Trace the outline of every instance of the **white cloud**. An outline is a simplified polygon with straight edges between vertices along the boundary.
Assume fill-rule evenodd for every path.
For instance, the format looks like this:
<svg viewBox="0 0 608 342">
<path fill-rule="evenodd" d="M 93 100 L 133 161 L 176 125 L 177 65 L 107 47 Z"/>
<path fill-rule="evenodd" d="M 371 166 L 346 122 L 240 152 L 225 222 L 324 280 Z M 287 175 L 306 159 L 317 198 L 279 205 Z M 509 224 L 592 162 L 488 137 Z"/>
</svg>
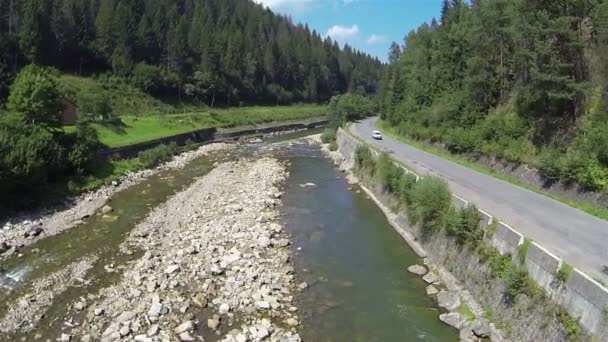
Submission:
<svg viewBox="0 0 608 342">
<path fill-rule="evenodd" d="M 338 25 L 335 25 L 327 31 L 326 36 L 328 36 L 335 40 L 343 41 L 344 40 L 351 39 L 357 37 L 359 33 L 359 29 L 358 25 L 353 25 L 350 27 Z"/>
<path fill-rule="evenodd" d="M 310 6 L 314 4 L 315 0 L 252 0 L 257 3 L 261 4 L 265 7 L 271 8 L 273 10 L 291 11 L 300 12 L 309 9 Z"/>
<path fill-rule="evenodd" d="M 381 44 L 387 42 L 387 38 L 385 36 L 374 34 L 373 34 L 368 38 L 367 43 L 371 45 L 377 44 Z"/>
</svg>

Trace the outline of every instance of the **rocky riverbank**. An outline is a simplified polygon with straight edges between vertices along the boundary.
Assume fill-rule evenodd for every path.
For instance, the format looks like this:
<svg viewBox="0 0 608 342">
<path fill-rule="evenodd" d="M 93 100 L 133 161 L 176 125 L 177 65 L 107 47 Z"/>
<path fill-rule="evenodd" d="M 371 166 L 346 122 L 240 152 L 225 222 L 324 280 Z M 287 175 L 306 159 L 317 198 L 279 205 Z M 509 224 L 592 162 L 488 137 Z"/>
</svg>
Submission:
<svg viewBox="0 0 608 342">
<path fill-rule="evenodd" d="M 140 182 L 150 176 L 162 171 L 182 168 L 195 158 L 214 152 L 233 148 L 235 145 L 222 143 L 202 146 L 195 150 L 185 152 L 175 157 L 170 161 L 155 168 L 126 174 L 121 179 L 90 193 L 84 194 L 76 198 L 68 198 L 62 206 L 44 209 L 33 213 L 25 213 L 4 221 L 0 226 L 0 257 L 14 254 L 20 248 L 31 244 L 43 238 L 55 235 L 83 223 L 89 217 L 99 212 L 111 212 L 111 198 L 114 194 Z"/>
<path fill-rule="evenodd" d="M 143 250 L 143 256 L 126 267 L 120 282 L 72 305 L 75 313 L 83 307 L 85 319 L 78 326 L 65 328 L 61 339 L 84 341 L 198 341 L 202 340 L 243 341 L 300 341 L 296 329 L 299 324 L 297 308 L 292 305 L 294 288 L 294 268 L 289 265 L 289 240 L 277 220 L 281 194 L 278 187 L 287 175 L 284 167 L 276 159 L 262 158 L 255 160 L 224 163 L 156 209 L 134 229 L 121 247 L 124 252 Z"/>
</svg>

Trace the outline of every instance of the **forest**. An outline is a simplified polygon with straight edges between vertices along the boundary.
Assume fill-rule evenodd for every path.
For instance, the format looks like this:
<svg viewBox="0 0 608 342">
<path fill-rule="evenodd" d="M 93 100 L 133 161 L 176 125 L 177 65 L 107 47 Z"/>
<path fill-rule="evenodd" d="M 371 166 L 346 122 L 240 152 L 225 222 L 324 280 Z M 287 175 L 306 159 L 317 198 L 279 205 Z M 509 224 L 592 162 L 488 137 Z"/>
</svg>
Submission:
<svg viewBox="0 0 608 342">
<path fill-rule="evenodd" d="M 49 196 L 55 198 L 90 190 L 128 171 L 148 166 L 153 162 L 98 161 L 94 152 L 102 146 L 103 132 L 135 122 L 120 138 L 127 142 L 146 140 L 127 132 L 141 132 L 148 122 L 151 129 L 171 131 L 170 122 L 189 121 L 176 128 L 181 133 L 215 122 L 228 123 L 251 122 L 254 118 L 281 120 L 311 107 L 313 116 L 321 107 L 299 105 L 289 114 L 290 109 L 216 109 L 220 107 L 240 107 L 246 105 L 285 105 L 303 102 L 327 104 L 332 97 L 348 92 L 362 96 L 376 93 L 385 65 L 377 59 L 337 42 L 249 0 L 0 0 L 0 194 L 0 213 L 9 207 L 18 209 L 47 201 Z M 65 128 L 60 114 L 68 101 L 75 104 L 79 112 L 78 122 L 73 127 Z M 178 150 L 166 147 L 155 151 L 154 161 L 169 157 Z M 180 112 L 182 117 L 169 119 L 164 114 Z M 222 110 L 231 112 L 222 118 Z"/>
<path fill-rule="evenodd" d="M 64 72 L 81 75 L 109 73 L 117 77 L 126 78 L 146 92 L 158 97 L 190 100 L 211 106 L 216 104 L 231 105 L 244 104 L 308 102 L 328 101 L 333 95 L 349 91 L 368 95 L 376 91 L 377 81 L 381 78 L 383 65 L 379 60 L 345 45 L 342 49 L 337 43 L 302 24 L 294 24 L 290 18 L 276 14 L 249 0 L 0 0 L 0 101 L 8 95 L 9 86 L 20 68 L 29 63 L 54 67 Z"/>
<path fill-rule="evenodd" d="M 440 17 L 407 34 L 403 44 L 393 43 L 389 55 L 390 65 L 385 72 L 379 97 L 384 123 L 402 135 L 429 142 L 442 144 L 455 153 L 492 156 L 511 163 L 523 163 L 537 168 L 549 180 L 575 181 L 593 190 L 608 189 L 608 44 L 608 1 L 600 0 L 444 0 Z"/>
</svg>

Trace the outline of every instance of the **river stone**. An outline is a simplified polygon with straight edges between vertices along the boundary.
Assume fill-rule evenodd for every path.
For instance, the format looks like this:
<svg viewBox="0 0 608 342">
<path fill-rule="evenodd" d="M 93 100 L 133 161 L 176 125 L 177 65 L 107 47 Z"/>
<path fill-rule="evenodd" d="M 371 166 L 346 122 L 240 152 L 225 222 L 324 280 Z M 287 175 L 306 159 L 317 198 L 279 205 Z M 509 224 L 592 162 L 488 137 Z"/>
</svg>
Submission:
<svg viewBox="0 0 608 342">
<path fill-rule="evenodd" d="M 263 248 L 270 246 L 271 242 L 269 238 L 265 236 L 263 236 L 258 239 L 258 245 Z"/>
<path fill-rule="evenodd" d="M 409 267 L 408 266 L 408 271 L 414 274 L 421 276 L 425 275 L 427 272 L 426 268 L 423 266 L 417 265 L 413 265 Z"/>
<path fill-rule="evenodd" d="M 195 329 L 195 325 L 194 322 L 189 320 L 184 322 L 180 325 L 174 329 L 174 331 L 176 334 L 180 334 L 186 332 L 191 331 Z"/>
<path fill-rule="evenodd" d="M 147 331 L 147 336 L 151 337 L 156 336 L 159 332 L 159 326 L 158 324 L 154 324 L 150 326 L 150 327 Z"/>
<path fill-rule="evenodd" d="M 186 342 L 195 341 L 195 340 L 188 332 L 184 332 L 180 334 L 179 335 L 180 341 Z"/>
<path fill-rule="evenodd" d="M 432 272 L 428 272 L 423 278 L 423 280 L 429 284 L 434 284 L 438 283 L 439 280 L 436 274 Z"/>
<path fill-rule="evenodd" d="M 213 318 L 208 319 L 207 324 L 207 326 L 211 329 L 215 331 L 219 327 L 220 323 L 219 316 L 215 315 L 214 314 Z"/>
<path fill-rule="evenodd" d="M 298 285 L 298 289 L 301 291 L 302 291 L 308 288 L 308 284 L 306 282 L 302 282 L 302 283 Z"/>
<path fill-rule="evenodd" d="M 268 329 L 264 328 L 265 327 L 260 327 L 257 331 L 257 340 L 261 341 L 262 340 L 269 336 L 270 333 L 269 333 Z"/>
<path fill-rule="evenodd" d="M 490 337 L 491 333 L 491 329 L 488 321 L 484 319 L 477 319 L 479 320 L 475 320 L 472 326 L 472 330 L 475 335 L 476 336 L 482 338 L 486 338 Z"/>
<path fill-rule="evenodd" d="M 104 313 L 104 309 L 100 308 L 96 308 L 94 311 L 94 315 L 97 316 L 99 316 L 103 314 Z"/>
<path fill-rule="evenodd" d="M 120 323 L 125 323 L 129 321 L 135 317 L 135 313 L 131 311 L 123 311 L 116 319 L 116 321 Z"/>
<path fill-rule="evenodd" d="M 257 301 L 256 303 L 256 307 L 259 309 L 263 310 L 270 309 L 271 305 L 266 301 Z"/>
<path fill-rule="evenodd" d="M 461 304 L 460 299 L 457 293 L 453 292 L 445 291 L 440 291 L 437 295 L 437 300 L 440 307 L 444 308 L 449 311 L 453 311 L 457 309 Z"/>
<path fill-rule="evenodd" d="M 108 205 L 104 205 L 106 206 L 103 206 L 101 210 L 102 214 L 107 214 L 113 211 L 113 208 Z"/>
<path fill-rule="evenodd" d="M 62 334 L 61 335 L 59 341 L 62 342 L 67 342 L 71 341 L 72 337 L 73 336 L 64 333 Z"/>
<path fill-rule="evenodd" d="M 178 265 L 171 265 L 167 267 L 164 272 L 166 274 L 171 274 L 179 270 L 180 268 L 180 266 Z"/>
<path fill-rule="evenodd" d="M 289 318 L 285 321 L 287 325 L 294 327 L 299 325 L 298 319 L 297 321 L 295 318 Z"/>
<path fill-rule="evenodd" d="M 426 292 L 428 296 L 432 296 L 437 294 L 439 292 L 437 288 L 436 287 L 432 285 L 428 285 L 426 288 Z"/>
<path fill-rule="evenodd" d="M 452 312 L 453 313 L 445 313 L 440 315 L 439 318 L 441 321 L 457 329 L 460 329 L 463 323 L 462 319 L 460 314 Z"/>
<path fill-rule="evenodd" d="M 148 315 L 153 317 L 157 317 L 161 315 L 163 312 L 163 306 L 161 303 L 155 302 L 153 302 L 148 312 Z"/>
<path fill-rule="evenodd" d="M 134 337 L 134 341 L 139 342 L 153 342 L 153 339 L 148 337 L 145 335 L 138 335 Z"/>
<path fill-rule="evenodd" d="M 227 314 L 230 310 L 230 308 L 229 304 L 225 303 L 224 303 L 220 305 L 219 309 L 219 313 L 223 315 L 223 314 Z"/>
</svg>

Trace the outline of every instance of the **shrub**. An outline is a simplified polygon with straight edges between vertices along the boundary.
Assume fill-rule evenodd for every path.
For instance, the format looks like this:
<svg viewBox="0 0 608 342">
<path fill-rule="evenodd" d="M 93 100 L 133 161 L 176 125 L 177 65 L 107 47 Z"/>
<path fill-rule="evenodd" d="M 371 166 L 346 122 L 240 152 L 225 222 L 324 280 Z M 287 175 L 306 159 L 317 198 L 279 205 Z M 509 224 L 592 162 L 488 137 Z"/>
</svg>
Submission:
<svg viewBox="0 0 608 342">
<path fill-rule="evenodd" d="M 480 215 L 477 209 L 474 205 L 470 205 L 460 210 L 456 211 L 451 215 L 451 219 L 447 221 L 446 230 L 449 236 L 453 236 L 459 244 L 463 245 L 466 244 L 470 244 L 474 246 L 478 245 L 483 239 L 483 231 L 480 226 Z"/>
<path fill-rule="evenodd" d="M 559 270 L 556 277 L 559 282 L 563 284 L 563 283 L 567 282 L 570 277 L 573 270 L 573 267 L 569 264 L 564 262 L 562 266 Z"/>
<path fill-rule="evenodd" d="M 163 162 L 171 160 L 174 155 L 178 152 L 178 146 L 174 143 L 170 143 L 172 144 L 166 145 L 162 144 L 154 148 L 143 151 L 138 154 L 138 158 L 144 168 L 150 168 L 155 166 Z"/>
<path fill-rule="evenodd" d="M 322 133 L 321 138 L 321 140 L 324 144 L 331 143 L 331 142 L 336 141 L 336 130 L 332 128 L 328 128 Z"/>
<path fill-rule="evenodd" d="M 349 121 L 357 120 L 374 113 L 374 104 L 367 98 L 361 95 L 346 93 L 348 94 L 334 96 L 330 101 L 328 111 L 330 119 L 335 126 L 340 126 Z"/>
<path fill-rule="evenodd" d="M 524 243 L 518 247 L 518 257 L 521 265 L 522 263 L 522 266 L 525 262 L 529 248 L 530 244 L 531 244 L 531 240 L 527 239 L 524 239 Z"/>
<path fill-rule="evenodd" d="M 332 151 L 336 151 L 338 148 L 337 142 L 333 141 L 329 144 L 329 150 Z"/>
<path fill-rule="evenodd" d="M 23 116 L 28 124 L 41 125 L 47 127 L 60 127 L 61 123 L 61 112 L 63 107 L 61 101 L 61 96 L 58 90 L 56 79 L 51 74 L 50 70 L 36 65 L 29 65 L 21 70 L 11 87 L 11 92 L 6 105 L 7 109 L 11 112 Z"/>
<path fill-rule="evenodd" d="M 395 164 L 387 153 L 382 153 L 376 162 L 374 175 L 375 174 L 378 181 L 379 181 L 383 188 L 392 193 L 396 193 L 398 191 L 399 183 L 400 178 L 403 173 L 402 169 Z"/>
<path fill-rule="evenodd" d="M 78 107 L 78 111 L 81 117 L 98 121 L 103 121 L 110 120 L 114 114 L 109 99 L 105 93 L 91 93 L 83 92 L 79 94 L 77 101 Z"/>
<path fill-rule="evenodd" d="M 133 71 L 132 81 L 138 88 L 145 92 L 152 94 L 156 94 L 158 91 L 162 83 L 161 78 L 162 73 L 160 68 L 156 66 L 150 65 L 142 62 L 136 65 Z"/>
<path fill-rule="evenodd" d="M 578 336 L 580 333 L 580 327 L 577 321 L 573 319 L 562 307 L 557 314 L 557 318 L 560 322 L 564 328 L 565 332 L 567 336 L 569 341 L 576 341 Z"/>
<path fill-rule="evenodd" d="M 375 167 L 375 162 L 372 155 L 371 151 L 368 147 L 364 146 L 359 146 L 355 152 L 355 165 L 357 169 L 367 173 L 372 177 Z"/>
<path fill-rule="evenodd" d="M 398 183 L 398 188 L 397 192 L 401 203 L 407 206 L 407 205 L 411 204 L 411 191 L 414 185 L 417 181 L 417 177 L 415 175 L 408 173 L 403 173 L 400 177 Z"/>
<path fill-rule="evenodd" d="M 558 150 L 553 148 L 549 148 L 542 151 L 539 156 L 539 170 L 543 176 L 551 180 L 556 180 L 568 177 L 568 160 L 564 157 L 564 153 Z"/>
<path fill-rule="evenodd" d="M 408 206 L 408 213 L 411 224 L 420 224 L 421 236 L 426 239 L 430 237 L 434 233 L 440 230 L 444 223 L 445 217 L 451 205 L 450 198 L 450 193 L 446 182 L 436 177 L 426 177 L 415 184 L 412 188 L 410 202 Z"/>
<path fill-rule="evenodd" d="M 68 158 L 76 172 L 80 174 L 86 171 L 90 171 L 93 166 L 96 148 L 99 146 L 99 142 L 97 132 L 87 120 L 78 120 L 76 127 L 75 139 L 68 154 Z"/>
</svg>

